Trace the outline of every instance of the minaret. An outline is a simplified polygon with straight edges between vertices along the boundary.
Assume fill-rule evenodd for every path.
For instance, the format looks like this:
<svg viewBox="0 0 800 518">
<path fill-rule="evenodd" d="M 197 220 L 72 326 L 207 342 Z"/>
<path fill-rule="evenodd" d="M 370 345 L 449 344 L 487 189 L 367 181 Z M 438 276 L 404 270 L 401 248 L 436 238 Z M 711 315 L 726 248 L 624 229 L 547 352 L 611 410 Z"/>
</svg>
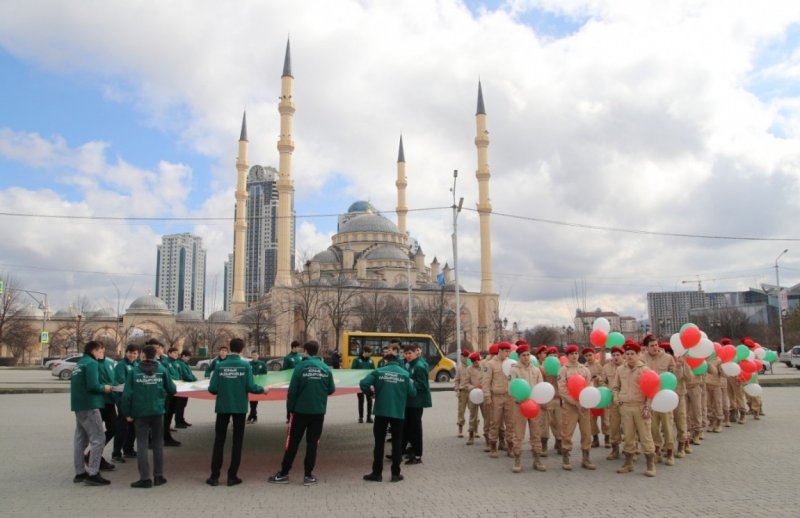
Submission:
<svg viewBox="0 0 800 518">
<path fill-rule="evenodd" d="M 291 270 L 291 221 L 294 188 L 291 174 L 292 156 L 294 149 L 294 143 L 292 137 L 294 108 L 293 97 L 293 79 L 291 67 L 290 44 L 288 38 L 286 48 L 283 72 L 281 79 L 281 94 L 278 108 L 280 115 L 280 136 L 277 146 L 279 153 L 279 175 L 277 183 L 278 199 L 278 227 L 277 240 L 278 244 L 277 271 L 275 282 L 276 286 L 288 287 L 292 285 Z"/>
<path fill-rule="evenodd" d="M 397 210 L 398 227 L 401 234 L 405 237 L 407 236 L 406 217 L 408 210 L 406 203 L 406 193 L 407 181 L 405 171 L 405 161 L 402 136 L 401 134 L 400 139 L 397 163 L 397 178 L 396 182 L 397 192 Z"/>
<path fill-rule="evenodd" d="M 244 288 L 244 271 L 246 222 L 246 203 L 248 196 L 246 189 L 246 176 L 248 169 L 247 157 L 248 149 L 248 143 L 245 110 L 243 117 L 236 163 L 237 175 L 237 183 L 235 195 L 236 200 L 234 228 L 234 244 L 233 287 L 230 307 L 232 315 L 236 316 L 242 313 L 246 306 Z"/>
<path fill-rule="evenodd" d="M 489 186 L 490 172 L 488 158 L 489 135 L 486 126 L 486 115 L 481 84 L 479 80 L 476 120 L 476 131 L 475 144 L 477 149 L 478 167 L 476 174 L 479 190 L 479 200 L 477 206 L 477 210 L 479 214 L 480 232 L 481 266 L 481 281 L 478 314 L 478 329 L 489 330 L 492 317 L 489 312 L 488 303 L 488 295 L 493 292 L 491 253 L 491 230 L 490 219 L 492 210 L 489 192 Z M 481 346 L 487 345 L 484 338 L 481 342 Z"/>
</svg>

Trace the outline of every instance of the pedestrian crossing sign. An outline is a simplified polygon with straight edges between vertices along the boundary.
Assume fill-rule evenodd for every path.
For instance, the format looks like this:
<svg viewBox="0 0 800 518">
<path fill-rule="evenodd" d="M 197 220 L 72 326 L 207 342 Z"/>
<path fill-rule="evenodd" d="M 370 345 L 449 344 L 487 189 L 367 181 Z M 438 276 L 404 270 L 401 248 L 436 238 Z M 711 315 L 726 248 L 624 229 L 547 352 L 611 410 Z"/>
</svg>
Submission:
<svg viewBox="0 0 800 518">
<path fill-rule="evenodd" d="M 40 337 L 40 341 L 42 344 L 46 344 L 49 343 L 49 332 L 47 331 L 42 331 Z"/>
</svg>

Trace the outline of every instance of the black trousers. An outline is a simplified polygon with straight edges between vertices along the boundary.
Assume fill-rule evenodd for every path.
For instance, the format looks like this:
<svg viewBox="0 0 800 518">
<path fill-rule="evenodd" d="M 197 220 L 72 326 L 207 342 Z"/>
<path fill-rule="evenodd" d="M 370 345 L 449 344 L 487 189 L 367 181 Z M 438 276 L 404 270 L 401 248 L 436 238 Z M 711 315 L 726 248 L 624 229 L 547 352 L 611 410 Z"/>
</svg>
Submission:
<svg viewBox="0 0 800 518">
<path fill-rule="evenodd" d="M 114 437 L 112 453 L 113 456 L 119 456 L 123 453 L 132 453 L 134 450 L 134 442 L 136 438 L 134 423 L 130 423 L 123 414 L 120 407 L 118 407 L 116 421 L 116 433 Z"/>
<path fill-rule="evenodd" d="M 185 409 L 188 403 L 188 397 L 173 397 L 173 405 L 175 421 L 176 424 L 185 423 Z"/>
<path fill-rule="evenodd" d="M 367 414 L 368 419 L 372 414 L 372 410 L 373 396 L 365 394 L 361 392 L 357 393 L 358 404 L 358 408 L 359 418 L 363 420 L 364 414 L 364 402 L 366 398 Z"/>
<path fill-rule="evenodd" d="M 211 468 L 211 478 L 219 478 L 223 460 L 223 452 L 226 440 L 227 431 L 229 422 L 233 421 L 233 433 L 231 455 L 231 459 L 228 471 L 228 478 L 236 477 L 240 464 L 242 447 L 245 425 L 246 414 L 218 413 L 215 426 L 215 439 L 213 448 Z"/>
<path fill-rule="evenodd" d="M 307 414 L 295 413 L 290 416 L 289 425 L 287 429 L 287 439 L 281 467 L 281 473 L 288 474 L 291 468 L 304 433 L 306 437 L 306 452 L 304 462 L 305 476 L 311 475 L 315 466 L 319 440 L 322 432 L 325 414 Z"/>
<path fill-rule="evenodd" d="M 250 411 L 250 415 L 256 417 L 257 413 L 258 401 L 250 401 L 249 403 Z"/>
<path fill-rule="evenodd" d="M 163 436 L 165 441 L 173 440 L 170 431 L 175 410 L 175 397 L 171 395 L 166 395 L 165 402 L 165 410 L 163 428 Z"/>
<path fill-rule="evenodd" d="M 402 452 L 404 421 L 403 419 L 397 419 L 376 415 L 374 418 L 373 433 L 375 442 L 374 447 L 372 473 L 378 475 L 382 473 L 384 460 L 384 452 L 387 429 L 391 424 L 392 434 L 392 452 L 391 475 L 400 475 L 400 467 L 402 459 Z"/>
<path fill-rule="evenodd" d="M 422 457 L 423 449 L 423 437 L 422 420 L 423 408 L 406 407 L 405 412 L 404 437 L 405 443 L 409 444 L 414 456 L 418 457 Z"/>
<path fill-rule="evenodd" d="M 105 444 L 108 444 L 115 435 L 116 431 L 117 418 L 116 407 L 113 403 L 106 403 L 104 407 L 100 409 L 101 418 L 103 421 L 105 428 Z"/>
</svg>

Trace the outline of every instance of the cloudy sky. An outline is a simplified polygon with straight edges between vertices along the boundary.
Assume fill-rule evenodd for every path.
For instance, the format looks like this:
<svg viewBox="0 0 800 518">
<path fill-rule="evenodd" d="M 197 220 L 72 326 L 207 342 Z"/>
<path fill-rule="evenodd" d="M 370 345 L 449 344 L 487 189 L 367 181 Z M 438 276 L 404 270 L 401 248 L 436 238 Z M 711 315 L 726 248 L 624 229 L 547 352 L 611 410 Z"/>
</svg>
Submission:
<svg viewBox="0 0 800 518">
<path fill-rule="evenodd" d="M 788 247 L 780 262 L 782 285 L 800 283 L 800 45 L 800 3 L 793 1 L 440 0 L 436 1 L 190 1 L 97 1 L 0 2 L 0 273 L 12 275 L 25 289 L 47 292 L 53 309 L 64 308 L 80 296 L 115 309 L 154 289 L 156 247 L 164 233 L 191 232 L 201 236 L 208 251 L 207 312 L 222 308 L 222 265 L 231 249 L 237 142 L 243 109 L 247 109 L 251 164 L 277 165 L 278 99 L 285 44 L 290 35 L 296 104 L 294 166 L 299 256 L 327 248 L 339 214 L 355 200 L 367 199 L 394 220 L 397 145 L 403 134 L 409 186 L 409 228 L 429 258 L 452 263 L 451 235 L 452 170 L 460 171 L 456 193 L 466 199 L 459 220 L 460 277 L 466 290 L 479 290 L 475 115 L 478 79 L 482 81 L 489 127 L 494 277 L 503 316 L 524 326 L 569 323 L 576 307 L 600 307 L 640 318 L 646 315 L 646 292 L 696 289 L 699 278 L 707 291 L 735 290 L 775 282 L 775 256 Z"/>
</svg>

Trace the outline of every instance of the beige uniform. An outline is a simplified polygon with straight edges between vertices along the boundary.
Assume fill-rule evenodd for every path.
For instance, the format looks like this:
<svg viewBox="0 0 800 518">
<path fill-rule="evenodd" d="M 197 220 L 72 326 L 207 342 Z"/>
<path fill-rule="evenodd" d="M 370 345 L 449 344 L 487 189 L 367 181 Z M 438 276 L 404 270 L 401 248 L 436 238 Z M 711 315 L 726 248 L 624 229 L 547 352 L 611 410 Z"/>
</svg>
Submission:
<svg viewBox="0 0 800 518">
<path fill-rule="evenodd" d="M 543 365 L 539 370 L 543 375 L 544 380 L 552 385 L 554 389 L 554 398 L 542 408 L 546 411 L 546 421 L 542 421 L 540 428 L 540 436 L 543 438 L 549 438 L 550 432 L 556 440 L 560 440 L 561 434 L 562 411 L 561 404 L 561 400 L 559 396 L 558 381 L 558 376 L 548 376 L 544 371 Z"/>
<path fill-rule="evenodd" d="M 651 419 L 643 417 L 642 413 L 645 406 L 649 406 L 649 402 L 641 391 L 639 384 L 639 379 L 642 373 L 650 369 L 639 359 L 634 367 L 629 367 L 627 363 L 617 368 L 617 372 L 611 387 L 614 397 L 615 405 L 619 406 L 624 438 L 624 446 L 623 451 L 628 454 L 634 454 L 636 450 L 637 436 L 645 454 L 654 454 L 655 448 L 652 437 L 651 424 Z"/>
<path fill-rule="evenodd" d="M 508 392 L 508 377 L 503 372 L 499 355 L 484 363 L 483 378 L 482 382 L 485 401 L 489 401 L 492 407 L 492 419 L 489 434 L 489 444 L 496 444 L 498 440 L 501 426 L 505 428 L 505 438 L 508 449 L 512 447 L 514 441 L 513 432 L 513 414 L 515 407 L 513 399 Z"/>
<path fill-rule="evenodd" d="M 621 423 L 620 419 L 619 406 L 612 403 L 603 414 L 602 426 L 604 434 L 610 436 L 611 443 L 615 445 L 621 443 Z M 618 367 L 613 361 L 608 361 L 603 367 L 605 377 L 609 386 L 616 376 L 616 371 Z"/>
<path fill-rule="evenodd" d="M 527 419 L 520 410 L 520 403 L 515 401 L 514 418 L 514 439 L 513 454 L 517 456 L 521 455 L 522 446 L 527 428 L 532 451 L 538 453 L 542 452 L 538 423 L 541 413 L 535 419 Z M 529 383 L 531 387 L 543 381 L 543 378 L 539 369 L 532 364 L 524 366 L 520 361 L 512 366 L 510 374 L 511 380 L 518 378 L 523 379 Z"/>
<path fill-rule="evenodd" d="M 559 369 L 558 380 L 558 392 L 562 401 L 561 430 L 562 452 L 568 454 L 572 448 L 572 438 L 577 426 L 580 431 L 580 444 L 582 450 L 590 450 L 592 441 L 590 414 L 589 410 L 580 407 L 579 402 L 572 397 L 568 390 L 567 381 L 570 377 L 577 375 L 584 377 L 588 385 L 591 379 L 591 375 L 588 369 L 579 363 L 572 363 L 568 362 Z"/>
<path fill-rule="evenodd" d="M 454 379 L 454 389 L 457 395 L 458 404 L 457 409 L 457 425 L 461 428 L 465 423 L 465 414 L 469 398 L 469 391 L 467 388 L 467 381 L 466 370 L 468 367 L 465 360 L 463 358 Z"/>
<path fill-rule="evenodd" d="M 723 419 L 723 410 L 722 391 L 726 380 L 721 371 L 721 360 L 715 359 L 707 359 L 708 369 L 706 374 L 707 412 L 707 420 L 710 427 L 721 423 Z"/>
<path fill-rule="evenodd" d="M 474 364 L 465 369 L 464 375 L 466 382 L 466 391 L 468 395 L 474 389 L 479 387 L 482 383 L 483 373 L 481 367 Z M 479 422 L 478 412 L 479 408 L 482 415 L 484 412 L 484 404 L 477 405 L 468 399 L 469 419 L 469 431 L 477 435 L 477 431 Z M 489 431 L 486 428 L 486 420 L 484 414 L 484 435 Z"/>
<path fill-rule="evenodd" d="M 689 367 L 683 360 L 676 361 L 674 374 L 676 375 L 677 381 L 676 392 L 679 398 L 678 406 L 673 413 L 677 435 L 678 442 L 684 442 L 688 441 L 687 424 L 687 383 Z"/>
<path fill-rule="evenodd" d="M 673 429 L 674 418 L 672 411 L 668 412 L 653 412 L 651 421 L 652 425 L 652 434 L 654 443 L 657 448 L 664 448 L 671 451 L 675 445 Z M 674 357 L 666 353 L 663 349 L 659 348 L 657 354 L 652 355 L 648 352 L 644 354 L 644 361 L 647 367 L 655 372 L 659 375 L 664 372 L 674 372 L 675 368 L 675 362 Z"/>
<path fill-rule="evenodd" d="M 606 386 L 608 383 L 606 375 L 602 365 L 597 360 L 593 363 L 589 364 L 588 361 L 584 366 L 590 371 L 590 384 L 595 387 Z M 597 422 L 603 418 L 600 416 L 595 416 L 590 413 L 589 416 L 591 427 L 591 431 L 592 435 L 597 435 L 601 432 Z"/>
<path fill-rule="evenodd" d="M 685 375 L 687 391 L 687 420 L 689 433 L 698 434 L 703 430 L 702 423 L 703 420 L 702 415 L 703 410 L 702 403 L 704 388 L 703 380 L 705 375 L 698 376 L 693 373 L 687 363 Z"/>
</svg>

